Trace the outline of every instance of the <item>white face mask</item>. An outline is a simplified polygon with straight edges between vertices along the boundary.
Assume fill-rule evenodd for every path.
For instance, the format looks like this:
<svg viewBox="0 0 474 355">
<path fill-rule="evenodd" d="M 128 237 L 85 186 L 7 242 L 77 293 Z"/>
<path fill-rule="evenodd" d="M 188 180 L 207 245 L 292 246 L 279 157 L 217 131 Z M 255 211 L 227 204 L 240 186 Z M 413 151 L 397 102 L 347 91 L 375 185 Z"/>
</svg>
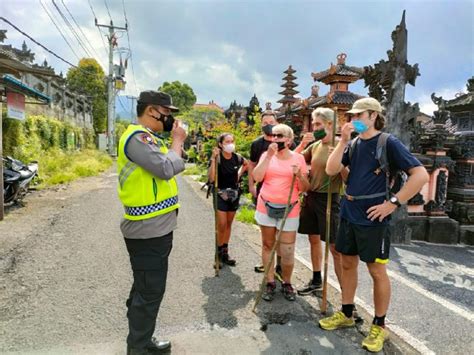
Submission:
<svg viewBox="0 0 474 355">
<path fill-rule="evenodd" d="M 228 153 L 231 153 L 235 151 L 235 145 L 233 144 L 228 144 L 223 146 L 223 150 Z"/>
</svg>

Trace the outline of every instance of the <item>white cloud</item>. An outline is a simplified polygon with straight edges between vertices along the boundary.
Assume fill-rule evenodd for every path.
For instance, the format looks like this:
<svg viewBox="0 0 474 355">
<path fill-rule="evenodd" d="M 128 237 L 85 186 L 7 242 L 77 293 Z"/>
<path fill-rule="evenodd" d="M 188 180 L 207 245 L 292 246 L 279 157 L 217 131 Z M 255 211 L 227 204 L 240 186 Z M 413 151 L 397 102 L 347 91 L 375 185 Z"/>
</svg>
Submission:
<svg viewBox="0 0 474 355">
<path fill-rule="evenodd" d="M 432 102 L 431 98 L 431 94 L 423 94 L 414 101 L 419 103 L 420 111 L 431 116 L 432 116 L 434 111 L 438 109 L 437 105 Z M 454 99 L 456 94 L 463 91 L 465 92 L 465 86 L 459 86 L 455 88 L 454 87 L 444 88 L 438 89 L 433 91 L 437 97 L 441 97 L 446 100 Z M 462 90 L 459 89 L 462 87 Z"/>
</svg>

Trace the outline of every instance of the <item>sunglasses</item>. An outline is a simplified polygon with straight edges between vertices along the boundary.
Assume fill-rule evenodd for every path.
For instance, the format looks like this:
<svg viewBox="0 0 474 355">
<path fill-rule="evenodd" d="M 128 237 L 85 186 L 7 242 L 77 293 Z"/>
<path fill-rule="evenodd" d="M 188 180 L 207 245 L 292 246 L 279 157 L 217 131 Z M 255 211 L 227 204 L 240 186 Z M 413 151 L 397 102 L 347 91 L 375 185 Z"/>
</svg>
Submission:
<svg viewBox="0 0 474 355">
<path fill-rule="evenodd" d="M 284 138 L 287 137 L 283 134 L 279 133 L 277 134 L 272 134 L 270 135 L 274 138 L 282 139 L 280 138 Z"/>
</svg>

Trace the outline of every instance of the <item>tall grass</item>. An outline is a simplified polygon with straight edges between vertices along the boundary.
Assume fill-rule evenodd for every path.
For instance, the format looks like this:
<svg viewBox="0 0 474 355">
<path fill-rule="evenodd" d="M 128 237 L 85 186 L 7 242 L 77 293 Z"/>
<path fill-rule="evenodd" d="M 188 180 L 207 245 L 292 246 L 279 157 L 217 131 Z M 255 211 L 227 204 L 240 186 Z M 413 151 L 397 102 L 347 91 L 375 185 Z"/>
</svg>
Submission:
<svg viewBox="0 0 474 355">
<path fill-rule="evenodd" d="M 42 188 L 58 184 L 69 182 L 81 177 L 94 176 L 108 169 L 113 163 L 112 159 L 104 153 L 96 150 L 85 150 L 77 152 L 65 152 L 59 149 L 52 149 L 45 152 L 39 159 L 39 169 L 40 183 L 37 188 Z"/>
<path fill-rule="evenodd" d="M 249 224 L 256 224 L 254 217 L 255 213 L 254 209 L 248 206 L 242 206 L 238 211 L 236 215 L 236 219 L 241 222 Z"/>
</svg>

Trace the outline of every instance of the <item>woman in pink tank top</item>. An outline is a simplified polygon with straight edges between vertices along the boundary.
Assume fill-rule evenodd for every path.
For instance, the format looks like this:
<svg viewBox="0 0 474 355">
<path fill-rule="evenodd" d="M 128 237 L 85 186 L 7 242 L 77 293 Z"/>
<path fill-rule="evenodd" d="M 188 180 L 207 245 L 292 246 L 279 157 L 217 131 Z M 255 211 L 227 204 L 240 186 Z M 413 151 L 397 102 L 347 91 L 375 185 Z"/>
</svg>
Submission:
<svg viewBox="0 0 474 355">
<path fill-rule="evenodd" d="M 258 198 L 255 219 L 260 226 L 262 238 L 262 258 L 265 266 L 269 261 L 270 253 L 276 239 L 276 232 L 282 228 L 282 216 L 275 212 L 284 209 L 288 201 L 293 175 L 296 175 L 296 181 L 291 192 L 291 210 L 283 227 L 280 239 L 280 250 L 283 282 L 282 291 L 286 300 L 295 301 L 295 292 L 291 283 L 291 276 L 293 271 L 296 233 L 299 223 L 300 206 L 299 201 L 299 194 L 306 191 L 309 187 L 309 182 L 307 178 L 308 172 L 304 157 L 300 154 L 292 152 L 289 148 L 293 140 L 293 130 L 288 125 L 278 124 L 272 129 L 273 142 L 261 157 L 253 172 L 253 177 L 256 182 L 264 181 Z M 270 270 L 268 273 L 266 290 L 262 298 L 267 301 L 272 301 L 276 287 L 274 277 L 274 262 L 272 261 Z"/>
</svg>

